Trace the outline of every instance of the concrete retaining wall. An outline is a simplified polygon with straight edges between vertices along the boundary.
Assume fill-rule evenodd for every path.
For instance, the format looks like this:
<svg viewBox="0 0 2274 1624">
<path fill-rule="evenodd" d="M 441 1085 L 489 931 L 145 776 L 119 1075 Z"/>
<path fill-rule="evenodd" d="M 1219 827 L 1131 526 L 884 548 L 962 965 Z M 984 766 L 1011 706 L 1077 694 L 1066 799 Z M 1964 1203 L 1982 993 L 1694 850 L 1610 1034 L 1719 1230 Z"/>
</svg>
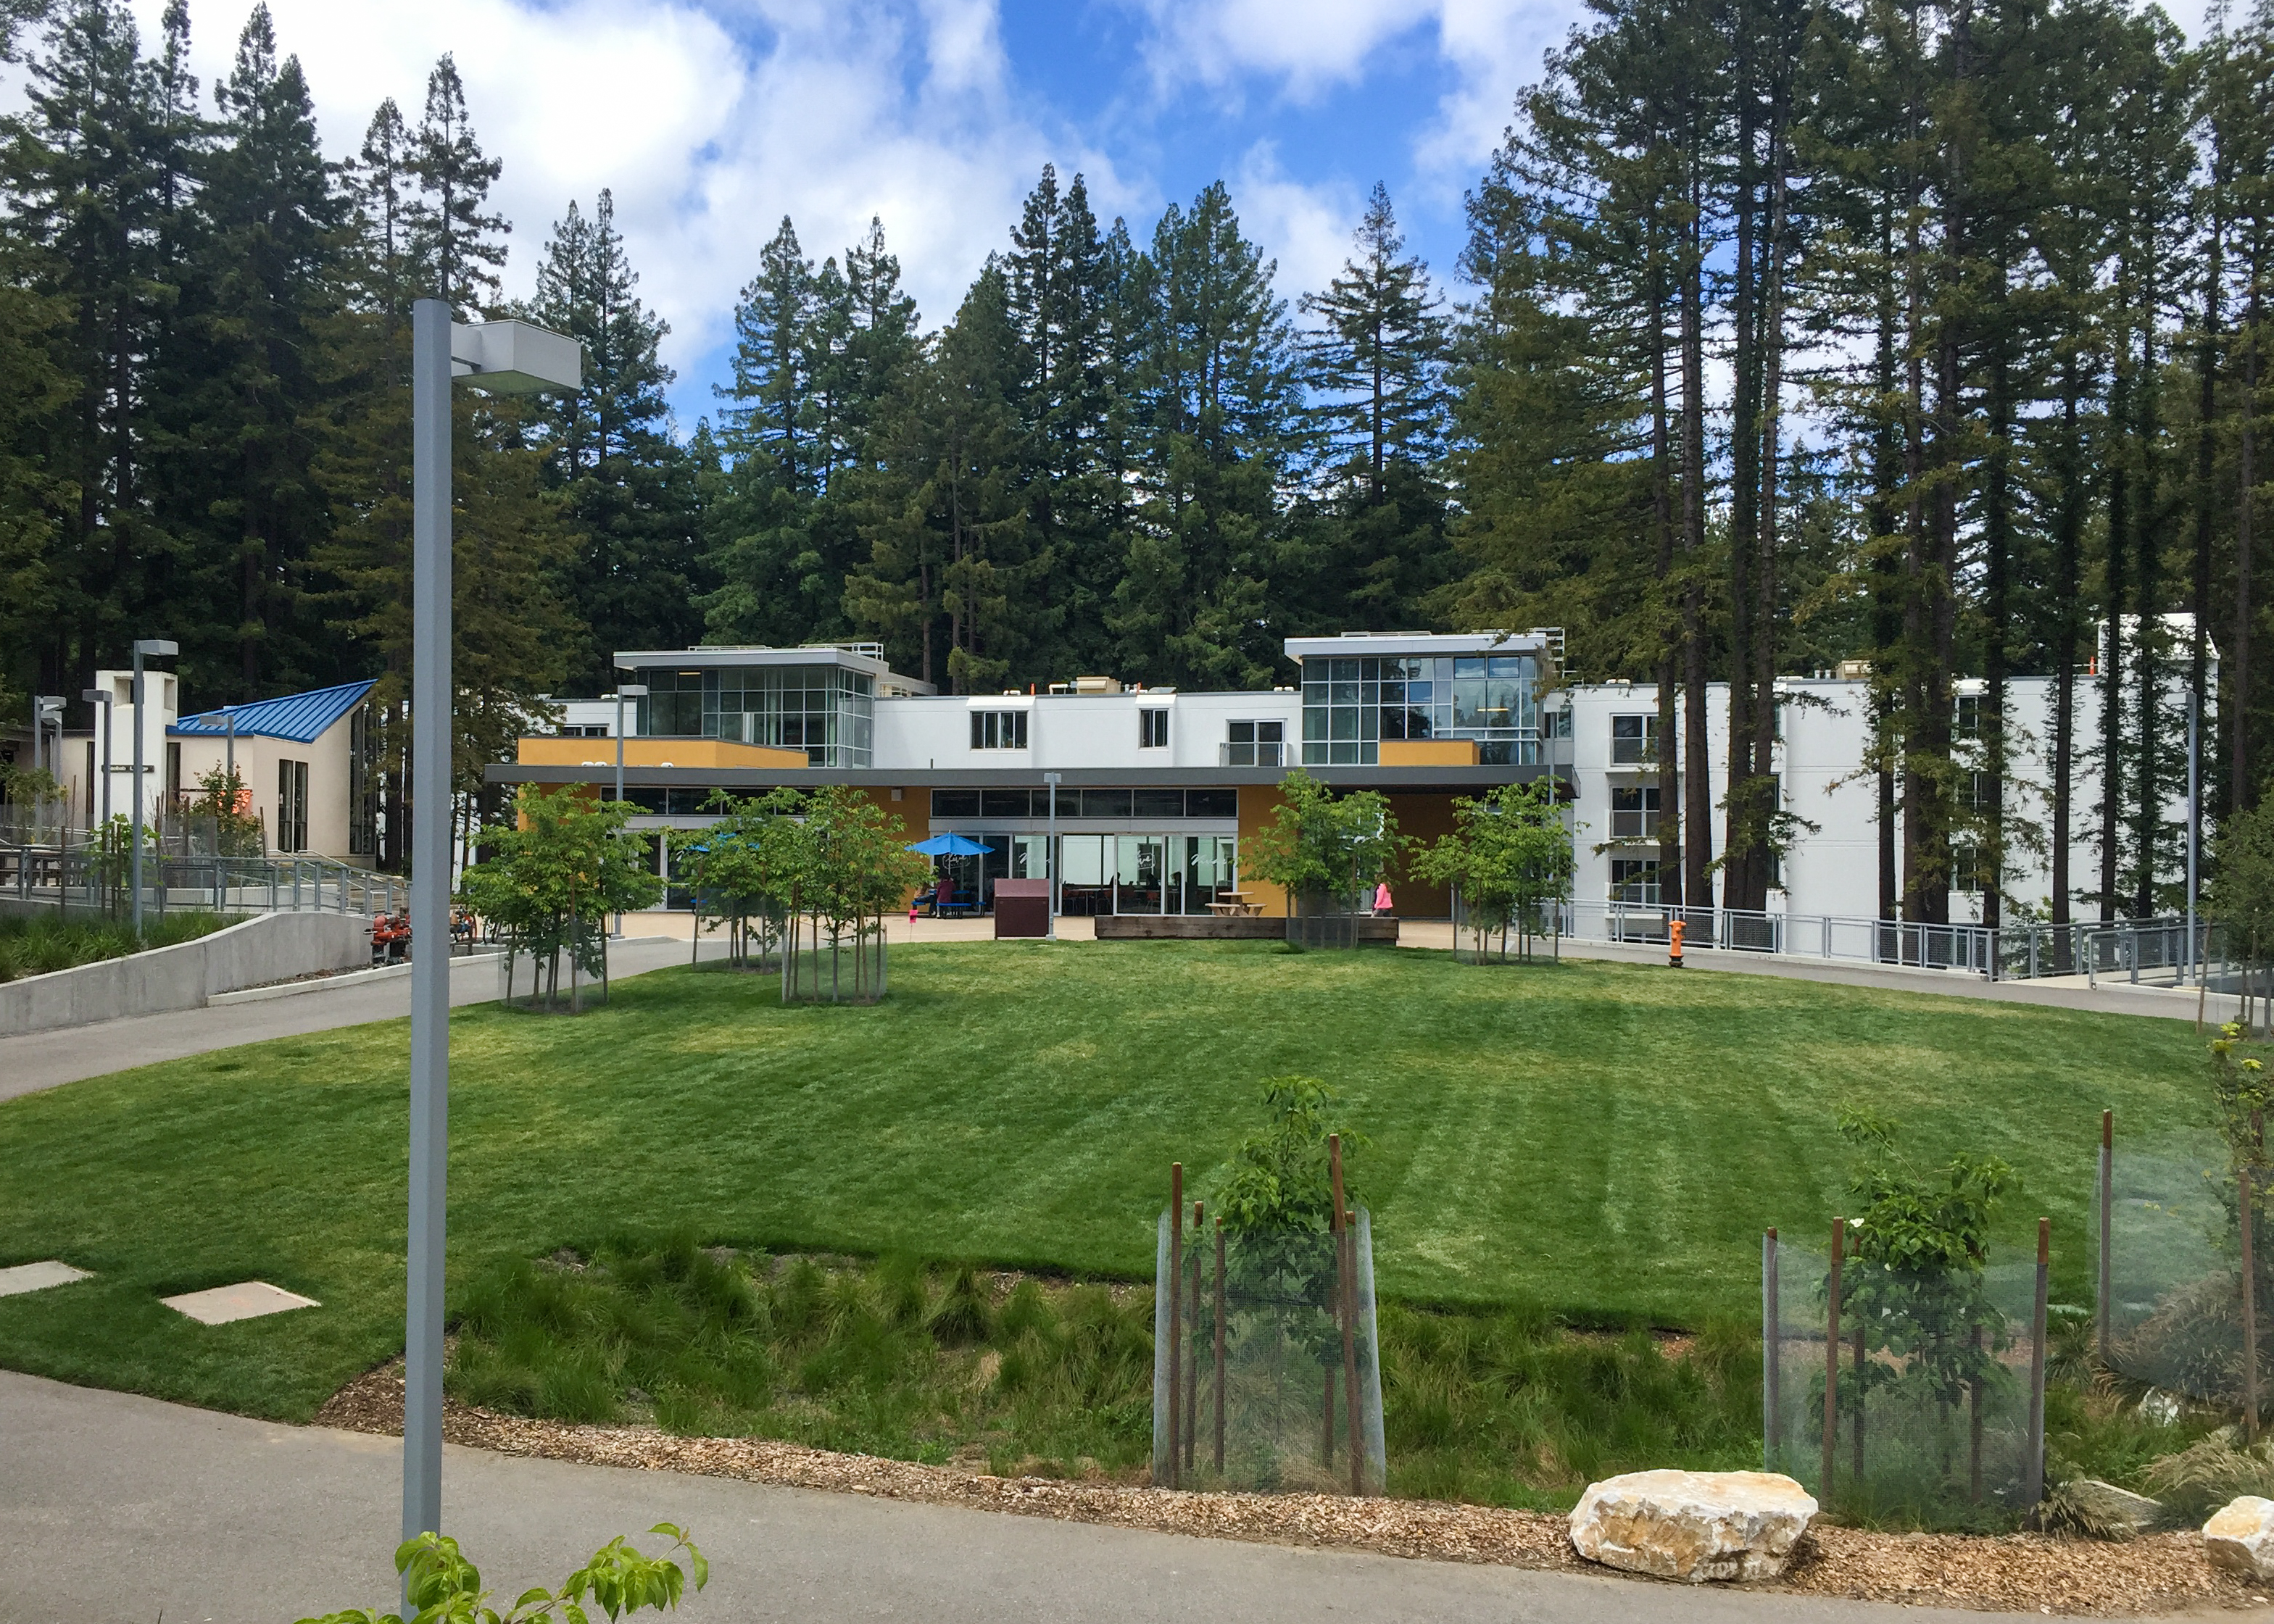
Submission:
<svg viewBox="0 0 2274 1624">
<path fill-rule="evenodd" d="M 124 1017 L 203 1007 L 213 995 L 318 971 L 361 967 L 370 963 L 370 921 L 357 915 L 280 913 L 255 917 L 192 942 L 0 984 L 0 1038 Z"/>
</svg>

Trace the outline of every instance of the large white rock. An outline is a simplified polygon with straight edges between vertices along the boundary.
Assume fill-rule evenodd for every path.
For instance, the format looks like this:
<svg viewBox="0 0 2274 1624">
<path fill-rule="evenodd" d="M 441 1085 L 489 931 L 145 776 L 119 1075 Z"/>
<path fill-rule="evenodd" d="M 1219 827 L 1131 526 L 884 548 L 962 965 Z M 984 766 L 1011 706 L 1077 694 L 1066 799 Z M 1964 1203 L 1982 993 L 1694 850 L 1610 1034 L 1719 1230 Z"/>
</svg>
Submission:
<svg viewBox="0 0 2274 1624">
<path fill-rule="evenodd" d="M 1750 1471 L 1715 1473 L 1661 1470 L 1627 1474 L 1590 1485 L 1570 1516 L 1570 1538 L 1582 1557 L 1619 1568 L 1683 1582 L 1766 1580 L 1781 1575 L 1794 1547 L 1818 1510 L 1818 1503 L 1788 1476 Z"/>
<path fill-rule="evenodd" d="M 2274 1579 L 2274 1500 L 2246 1494 L 2234 1500 L 2212 1515 L 2202 1529 L 2206 1558 L 2213 1567 L 2232 1570 L 2262 1581 Z"/>
</svg>

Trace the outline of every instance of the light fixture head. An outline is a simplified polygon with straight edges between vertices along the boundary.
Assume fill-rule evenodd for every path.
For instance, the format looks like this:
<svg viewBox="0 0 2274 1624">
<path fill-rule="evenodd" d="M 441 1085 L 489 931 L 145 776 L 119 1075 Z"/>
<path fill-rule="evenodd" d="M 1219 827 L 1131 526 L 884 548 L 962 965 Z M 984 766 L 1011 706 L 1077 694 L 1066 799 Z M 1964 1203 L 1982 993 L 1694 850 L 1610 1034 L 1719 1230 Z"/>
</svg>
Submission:
<svg viewBox="0 0 2274 1624">
<path fill-rule="evenodd" d="M 113 703 L 113 695 L 106 688 L 91 688 L 82 691 L 82 698 L 84 702 L 93 704 L 99 704 L 107 707 Z"/>
<path fill-rule="evenodd" d="M 179 655 L 178 643 L 162 639 L 139 639 L 133 643 L 133 653 L 146 657 L 171 657 Z"/>
<path fill-rule="evenodd" d="M 581 385 L 583 349 L 576 340 L 520 320 L 505 320 L 471 324 L 452 324 L 450 346 L 454 377 L 491 394 L 515 395 L 576 391 Z"/>
<path fill-rule="evenodd" d="M 619 698 L 632 699 L 648 696 L 650 691 L 648 686 L 637 684 L 621 684 L 616 691 Z"/>
</svg>

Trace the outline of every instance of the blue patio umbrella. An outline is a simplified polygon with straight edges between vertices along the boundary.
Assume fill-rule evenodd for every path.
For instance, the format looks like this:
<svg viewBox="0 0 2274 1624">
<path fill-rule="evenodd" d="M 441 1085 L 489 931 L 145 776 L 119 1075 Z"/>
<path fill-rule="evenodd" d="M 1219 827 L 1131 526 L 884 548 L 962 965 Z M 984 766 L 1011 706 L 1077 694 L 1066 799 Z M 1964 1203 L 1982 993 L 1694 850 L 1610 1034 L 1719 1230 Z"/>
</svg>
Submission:
<svg viewBox="0 0 2274 1624">
<path fill-rule="evenodd" d="M 955 833 L 946 833 L 909 845 L 906 849 L 928 855 L 974 855 L 993 851 L 994 847 Z"/>
</svg>

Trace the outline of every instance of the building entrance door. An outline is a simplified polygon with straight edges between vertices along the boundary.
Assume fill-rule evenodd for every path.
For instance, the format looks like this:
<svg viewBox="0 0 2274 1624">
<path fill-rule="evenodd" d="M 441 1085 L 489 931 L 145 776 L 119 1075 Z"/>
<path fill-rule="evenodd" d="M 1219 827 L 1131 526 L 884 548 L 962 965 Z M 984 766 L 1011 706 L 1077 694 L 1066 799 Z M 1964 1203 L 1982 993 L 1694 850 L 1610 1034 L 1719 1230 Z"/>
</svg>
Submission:
<svg viewBox="0 0 2274 1624">
<path fill-rule="evenodd" d="M 1115 913 L 1119 914 L 1160 914 L 1163 910 L 1166 873 L 1166 840 L 1161 836 L 1124 835 L 1116 837 L 1117 858 L 1115 878 Z"/>
</svg>

